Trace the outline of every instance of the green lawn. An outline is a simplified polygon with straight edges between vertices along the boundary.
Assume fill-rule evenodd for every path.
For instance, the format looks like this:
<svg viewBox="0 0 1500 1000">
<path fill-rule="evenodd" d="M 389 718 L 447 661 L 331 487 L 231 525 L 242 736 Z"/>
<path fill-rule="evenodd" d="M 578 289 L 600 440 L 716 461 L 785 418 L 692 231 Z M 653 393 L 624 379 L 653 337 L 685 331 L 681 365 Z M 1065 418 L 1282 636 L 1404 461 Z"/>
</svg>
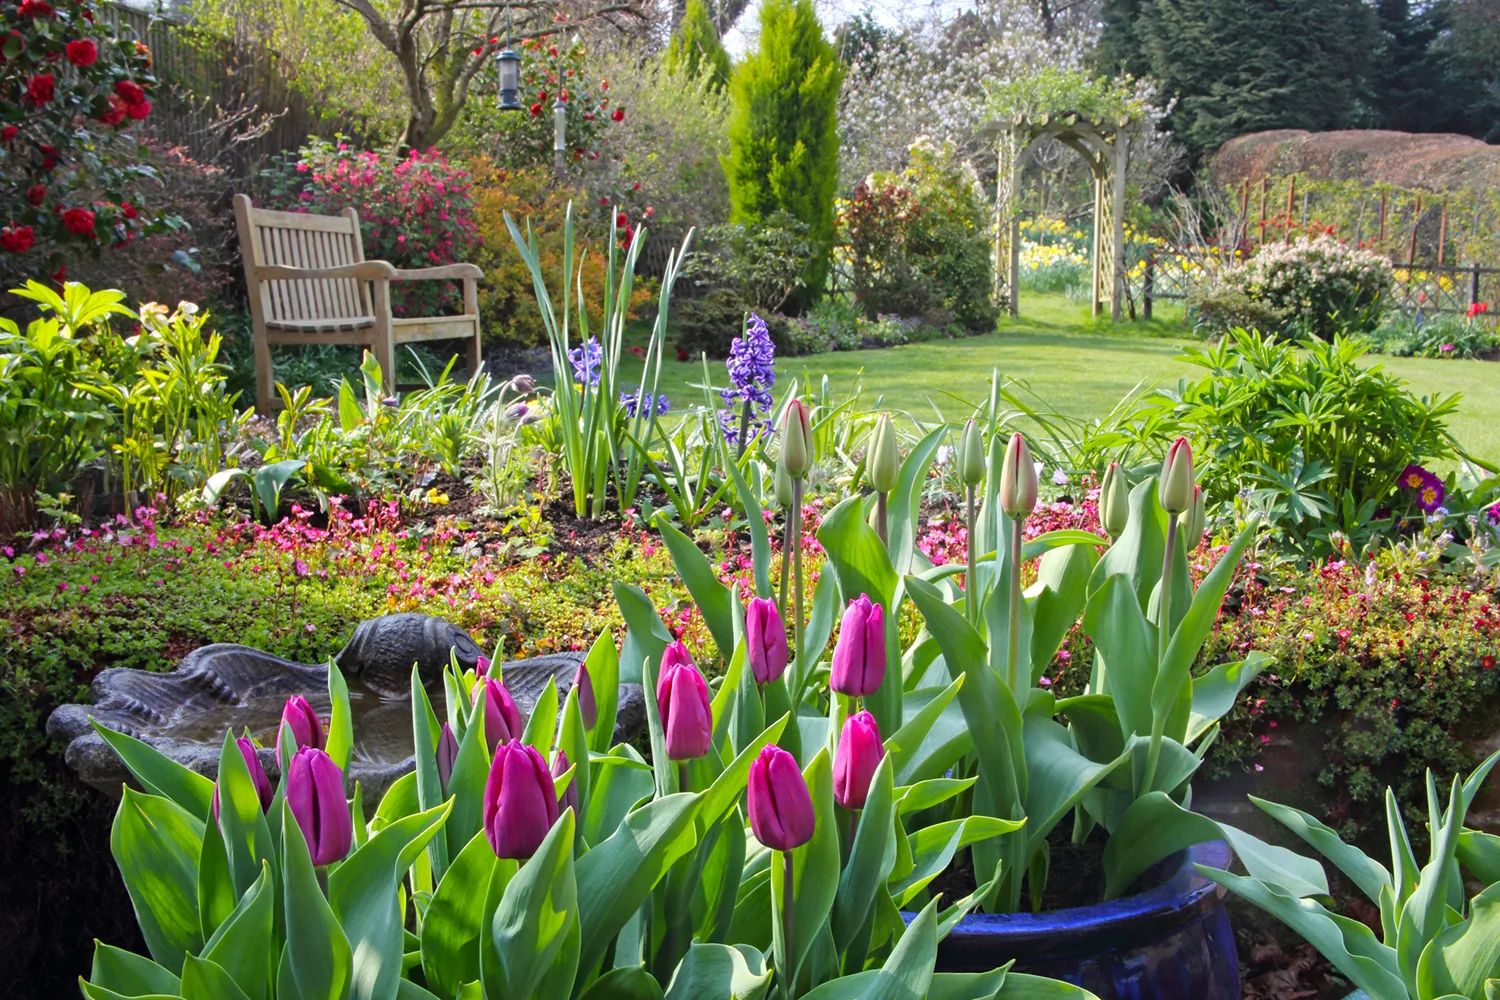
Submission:
<svg viewBox="0 0 1500 1000">
<path fill-rule="evenodd" d="M 1061 295 L 1032 295 L 1022 299 L 1022 317 L 1003 320 L 997 334 L 877 350 L 838 352 L 778 361 L 779 378 L 828 376 L 839 391 L 861 378 L 869 407 L 880 406 L 932 420 L 935 406 L 951 418 L 966 412 L 954 397 L 976 402 L 984 397 L 992 369 L 1029 387 L 1050 410 L 1081 417 L 1103 416 L 1138 382 L 1169 382 L 1194 372 L 1192 367 L 1174 359 L 1188 337 L 1177 308 L 1158 308 L 1159 318 L 1147 323 L 1111 325 L 1090 320 L 1087 304 L 1073 304 Z M 1452 428 L 1461 442 L 1478 457 L 1500 460 L 1500 363 L 1373 356 L 1369 359 L 1407 380 L 1416 394 L 1463 392 L 1464 402 Z M 701 363 L 680 363 L 670 357 L 664 365 L 661 390 L 678 404 L 700 400 Z M 710 361 L 710 372 L 717 385 L 724 381 L 723 364 Z M 626 378 L 638 378 L 638 367 L 626 368 Z"/>
</svg>

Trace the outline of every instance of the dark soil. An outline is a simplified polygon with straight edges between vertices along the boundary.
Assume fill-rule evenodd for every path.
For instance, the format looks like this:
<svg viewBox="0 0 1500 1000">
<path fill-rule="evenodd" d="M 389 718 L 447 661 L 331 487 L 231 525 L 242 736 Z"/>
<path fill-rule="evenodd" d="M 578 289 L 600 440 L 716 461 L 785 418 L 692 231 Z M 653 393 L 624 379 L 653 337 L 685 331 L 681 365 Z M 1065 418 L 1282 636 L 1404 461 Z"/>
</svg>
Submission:
<svg viewBox="0 0 1500 1000">
<path fill-rule="evenodd" d="M 1241 1000 L 1343 1000 L 1353 989 L 1314 948 L 1285 927 L 1260 911 L 1231 897 L 1228 906 L 1234 928 L 1240 967 Z"/>
</svg>

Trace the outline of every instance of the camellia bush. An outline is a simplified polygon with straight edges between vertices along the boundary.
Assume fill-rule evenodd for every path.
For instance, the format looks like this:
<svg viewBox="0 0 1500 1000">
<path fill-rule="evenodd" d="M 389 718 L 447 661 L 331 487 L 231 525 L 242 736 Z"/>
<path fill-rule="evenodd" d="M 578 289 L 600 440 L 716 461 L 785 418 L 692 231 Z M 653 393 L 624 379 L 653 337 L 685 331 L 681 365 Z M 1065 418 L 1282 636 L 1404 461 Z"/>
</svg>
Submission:
<svg viewBox="0 0 1500 1000">
<path fill-rule="evenodd" d="M 66 0 L 25 0 L 7 9 L 0 72 L 0 265 L 15 275 L 40 270 L 42 263 L 61 281 L 68 256 L 123 244 L 168 220 L 154 220 L 143 210 L 145 186 L 153 177 L 130 130 L 152 114 L 150 50 L 96 16 L 92 4 Z"/>
</svg>

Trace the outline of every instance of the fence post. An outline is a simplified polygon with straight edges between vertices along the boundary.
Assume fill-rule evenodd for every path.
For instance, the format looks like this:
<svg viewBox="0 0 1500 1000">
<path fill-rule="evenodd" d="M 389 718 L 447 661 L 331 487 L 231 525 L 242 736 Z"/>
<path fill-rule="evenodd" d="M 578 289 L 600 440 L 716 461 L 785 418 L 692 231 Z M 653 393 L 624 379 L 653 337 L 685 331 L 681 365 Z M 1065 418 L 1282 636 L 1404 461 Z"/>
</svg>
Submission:
<svg viewBox="0 0 1500 1000">
<path fill-rule="evenodd" d="M 1143 307 L 1142 318 L 1148 321 L 1152 318 L 1156 254 L 1154 250 L 1149 252 L 1146 258 L 1142 292 Z"/>
<path fill-rule="evenodd" d="M 1471 308 L 1479 303 L 1480 279 L 1480 267 L 1478 263 L 1471 264 L 1469 286 L 1469 305 Z"/>
</svg>

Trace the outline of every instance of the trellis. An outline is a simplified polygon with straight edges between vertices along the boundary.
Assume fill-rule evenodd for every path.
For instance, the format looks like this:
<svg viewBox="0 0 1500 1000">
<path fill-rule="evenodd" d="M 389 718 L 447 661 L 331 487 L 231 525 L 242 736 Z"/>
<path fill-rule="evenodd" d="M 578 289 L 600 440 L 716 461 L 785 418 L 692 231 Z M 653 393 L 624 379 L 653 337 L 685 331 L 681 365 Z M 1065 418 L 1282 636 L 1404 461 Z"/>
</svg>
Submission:
<svg viewBox="0 0 1500 1000">
<path fill-rule="evenodd" d="M 1091 302 L 1094 316 L 1102 313 L 1107 303 L 1113 321 L 1121 320 L 1125 273 L 1124 244 L 1125 184 L 1131 144 L 1140 124 L 1129 116 L 1112 121 L 1087 119 L 1074 112 L 993 122 L 984 131 L 996 141 L 997 159 L 996 199 L 994 208 L 995 282 L 996 301 L 1006 301 L 1010 316 L 1018 316 L 1019 252 L 1018 192 L 1024 169 L 1040 141 L 1055 140 L 1076 151 L 1088 163 L 1095 187 Z"/>
</svg>

